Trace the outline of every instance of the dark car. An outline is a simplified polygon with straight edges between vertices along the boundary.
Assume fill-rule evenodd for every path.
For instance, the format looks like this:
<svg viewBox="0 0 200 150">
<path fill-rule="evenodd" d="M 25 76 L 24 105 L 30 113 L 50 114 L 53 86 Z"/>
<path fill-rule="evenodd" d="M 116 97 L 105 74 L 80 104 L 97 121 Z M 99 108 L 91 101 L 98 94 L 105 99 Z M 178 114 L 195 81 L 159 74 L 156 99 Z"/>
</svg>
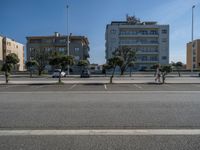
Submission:
<svg viewBox="0 0 200 150">
<path fill-rule="evenodd" d="M 83 78 L 89 78 L 90 76 L 90 71 L 88 70 L 82 70 L 81 75 L 80 77 Z"/>
</svg>

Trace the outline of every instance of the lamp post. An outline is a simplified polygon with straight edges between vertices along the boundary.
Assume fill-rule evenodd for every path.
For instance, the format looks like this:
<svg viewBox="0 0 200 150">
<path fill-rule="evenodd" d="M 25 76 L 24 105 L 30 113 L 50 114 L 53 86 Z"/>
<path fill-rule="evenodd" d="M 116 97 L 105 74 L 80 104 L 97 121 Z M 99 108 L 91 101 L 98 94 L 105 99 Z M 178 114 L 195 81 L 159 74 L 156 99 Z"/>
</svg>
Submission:
<svg viewBox="0 0 200 150">
<path fill-rule="evenodd" d="M 69 24 L 68 26 L 69 22 L 69 15 L 68 8 L 69 10 L 69 6 L 68 3 L 66 7 L 67 9 L 67 56 L 69 56 Z M 70 73 L 70 67 L 68 64 L 67 69 L 68 67 L 67 72 L 69 76 Z"/>
<path fill-rule="evenodd" d="M 195 5 L 193 5 L 192 8 L 192 56 L 191 54 L 192 58 L 191 61 L 192 59 L 191 68 L 191 73 L 193 73 L 194 66 L 193 68 L 194 63 L 193 60 L 194 62 L 193 56 L 194 58 L 194 11 Z"/>
</svg>

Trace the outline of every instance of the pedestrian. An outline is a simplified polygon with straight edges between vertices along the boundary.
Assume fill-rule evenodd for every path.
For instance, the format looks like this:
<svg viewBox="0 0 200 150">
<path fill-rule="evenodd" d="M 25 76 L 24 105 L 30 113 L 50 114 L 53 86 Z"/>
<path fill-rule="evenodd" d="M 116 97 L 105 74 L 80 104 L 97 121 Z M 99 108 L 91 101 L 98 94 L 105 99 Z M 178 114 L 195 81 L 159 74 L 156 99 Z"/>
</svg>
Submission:
<svg viewBox="0 0 200 150">
<path fill-rule="evenodd" d="M 156 70 L 156 75 L 155 82 L 160 83 L 161 82 L 160 79 L 161 76 L 160 71 L 160 67 L 158 66 Z"/>
</svg>

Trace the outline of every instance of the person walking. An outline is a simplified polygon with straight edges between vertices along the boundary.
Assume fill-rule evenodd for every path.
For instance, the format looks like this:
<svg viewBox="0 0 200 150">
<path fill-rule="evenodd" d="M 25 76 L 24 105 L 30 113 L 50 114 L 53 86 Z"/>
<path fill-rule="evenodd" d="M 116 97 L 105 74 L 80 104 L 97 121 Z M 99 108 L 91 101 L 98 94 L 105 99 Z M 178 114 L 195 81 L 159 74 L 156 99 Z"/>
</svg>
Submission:
<svg viewBox="0 0 200 150">
<path fill-rule="evenodd" d="M 156 76 L 155 81 L 156 83 L 160 83 L 161 82 L 160 79 L 161 76 L 160 71 L 160 66 L 158 66 L 156 70 Z"/>
</svg>

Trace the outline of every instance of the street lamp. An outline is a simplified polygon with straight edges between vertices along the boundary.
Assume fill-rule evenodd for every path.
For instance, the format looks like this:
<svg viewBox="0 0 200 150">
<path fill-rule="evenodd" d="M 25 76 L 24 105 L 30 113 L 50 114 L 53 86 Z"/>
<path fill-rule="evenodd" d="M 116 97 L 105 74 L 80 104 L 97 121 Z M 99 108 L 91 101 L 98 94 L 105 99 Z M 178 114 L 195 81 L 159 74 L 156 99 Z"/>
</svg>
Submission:
<svg viewBox="0 0 200 150">
<path fill-rule="evenodd" d="M 68 26 L 69 20 L 69 16 L 68 12 L 69 6 L 68 3 L 66 7 L 67 9 L 67 56 L 69 56 L 69 24 Z M 68 67 L 67 72 L 69 76 L 70 73 L 70 67 L 68 64 L 67 69 Z"/>
<path fill-rule="evenodd" d="M 194 62 L 193 63 L 194 58 L 193 60 L 194 55 L 193 57 L 194 53 L 193 55 L 194 51 L 194 11 L 195 5 L 193 5 L 192 8 L 192 56 L 191 54 L 192 58 L 191 61 L 192 59 L 191 68 L 191 73 L 193 73 L 193 68 L 194 70 L 193 66 Z"/>
</svg>

